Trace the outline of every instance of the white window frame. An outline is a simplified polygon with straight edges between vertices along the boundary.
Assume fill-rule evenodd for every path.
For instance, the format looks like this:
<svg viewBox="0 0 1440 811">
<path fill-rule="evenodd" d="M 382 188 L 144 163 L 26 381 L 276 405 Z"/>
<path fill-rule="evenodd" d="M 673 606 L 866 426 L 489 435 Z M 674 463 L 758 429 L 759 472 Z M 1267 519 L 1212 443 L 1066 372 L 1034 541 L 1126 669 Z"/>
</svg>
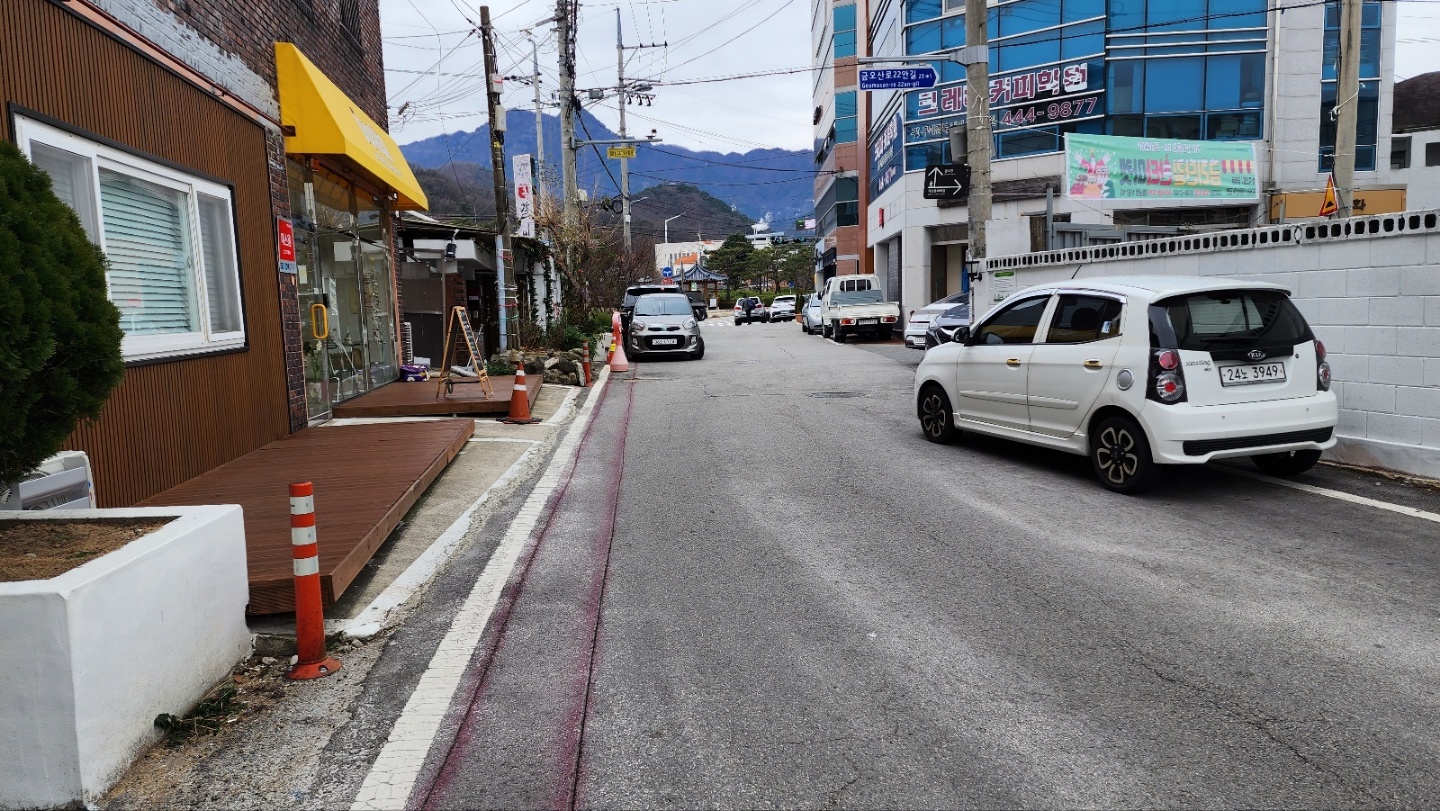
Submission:
<svg viewBox="0 0 1440 811">
<path fill-rule="evenodd" d="M 89 159 L 89 180 L 90 206 L 94 221 L 84 224 L 103 251 L 106 243 L 104 215 L 100 201 L 100 169 L 104 169 L 178 191 L 185 195 L 189 229 L 191 267 L 198 331 L 155 335 L 124 335 L 121 354 L 126 362 L 153 360 L 232 350 L 246 346 L 243 292 L 240 275 L 240 259 L 236 243 L 233 194 L 229 187 L 147 160 L 44 123 L 17 115 L 14 120 L 18 146 L 25 155 L 33 159 L 32 144 L 36 142 Z M 199 210 L 199 193 L 224 201 L 231 224 L 228 234 L 210 236 L 229 241 L 219 247 L 232 255 L 234 272 L 229 292 L 239 308 L 240 329 L 233 331 L 211 331 L 208 282 L 202 238 L 202 220 Z M 107 293 L 110 282 L 107 274 Z"/>
</svg>

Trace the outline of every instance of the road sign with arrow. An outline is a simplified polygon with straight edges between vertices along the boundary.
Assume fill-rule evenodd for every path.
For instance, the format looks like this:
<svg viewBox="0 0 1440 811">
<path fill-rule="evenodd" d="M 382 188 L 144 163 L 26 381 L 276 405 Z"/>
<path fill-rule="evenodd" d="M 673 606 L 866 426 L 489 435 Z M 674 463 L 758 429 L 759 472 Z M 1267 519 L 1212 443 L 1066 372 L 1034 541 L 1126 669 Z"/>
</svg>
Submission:
<svg viewBox="0 0 1440 811">
<path fill-rule="evenodd" d="M 971 178 L 971 168 L 966 164 L 938 164 L 926 166 L 923 199 L 949 200 L 956 199 L 965 199 L 968 195 Z"/>
</svg>

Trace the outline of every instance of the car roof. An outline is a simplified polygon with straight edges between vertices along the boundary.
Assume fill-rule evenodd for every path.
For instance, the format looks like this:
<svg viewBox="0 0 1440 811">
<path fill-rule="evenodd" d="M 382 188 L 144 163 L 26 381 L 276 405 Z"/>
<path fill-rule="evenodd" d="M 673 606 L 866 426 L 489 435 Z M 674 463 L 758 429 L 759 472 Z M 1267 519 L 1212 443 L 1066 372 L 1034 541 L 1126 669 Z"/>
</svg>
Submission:
<svg viewBox="0 0 1440 811">
<path fill-rule="evenodd" d="M 1035 285 L 1025 291 L 1062 288 L 1067 289 L 1085 289 L 1130 294 L 1142 293 L 1156 299 L 1176 295 L 1230 289 L 1265 289 L 1282 291 L 1288 294 L 1290 290 L 1284 286 L 1276 283 L 1234 279 L 1227 277 L 1174 276 L 1140 276 L 1136 275 L 1072 280 L 1056 283 Z"/>
<path fill-rule="evenodd" d="M 685 298 L 688 302 L 688 296 L 686 296 L 682 293 L 666 291 L 667 292 L 657 292 L 645 293 L 640 296 L 642 298 L 657 297 L 676 297 Z"/>
</svg>

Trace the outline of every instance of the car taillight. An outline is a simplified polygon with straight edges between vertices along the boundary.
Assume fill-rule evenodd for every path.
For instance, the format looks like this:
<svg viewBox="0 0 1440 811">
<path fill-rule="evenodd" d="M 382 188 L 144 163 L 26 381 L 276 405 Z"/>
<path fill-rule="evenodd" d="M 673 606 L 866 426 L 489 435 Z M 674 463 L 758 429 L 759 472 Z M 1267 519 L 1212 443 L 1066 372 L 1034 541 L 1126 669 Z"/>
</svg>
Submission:
<svg viewBox="0 0 1440 811">
<path fill-rule="evenodd" d="M 885 316 L 881 318 L 882 323 L 894 323 L 897 321 L 897 317 L 891 316 Z"/>
<path fill-rule="evenodd" d="M 1148 397 L 1162 403 L 1171 404 L 1186 401 L 1186 387 L 1179 352 L 1172 349 L 1159 349 L 1153 354 L 1150 373 L 1151 384 L 1147 393 Z"/>
<path fill-rule="evenodd" d="M 1330 366 L 1326 360 L 1326 351 L 1322 342 L 1315 340 L 1315 348 L 1317 360 L 1317 391 L 1327 391 L 1330 387 L 1332 374 Z"/>
<path fill-rule="evenodd" d="M 857 321 L 853 318 L 841 318 L 841 325 L 854 325 Z"/>
</svg>

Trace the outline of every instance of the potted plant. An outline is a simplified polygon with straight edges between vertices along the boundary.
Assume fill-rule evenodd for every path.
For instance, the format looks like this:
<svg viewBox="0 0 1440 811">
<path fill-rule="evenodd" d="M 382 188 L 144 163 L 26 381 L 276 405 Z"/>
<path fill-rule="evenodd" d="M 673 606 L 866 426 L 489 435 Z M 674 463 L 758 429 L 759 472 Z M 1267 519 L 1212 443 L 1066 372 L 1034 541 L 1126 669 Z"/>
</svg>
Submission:
<svg viewBox="0 0 1440 811">
<path fill-rule="evenodd" d="M 243 619 L 248 592 L 242 519 L 238 505 L 207 507 L 56 511 L 0 511 L 0 741 L 0 808 L 69 806 L 96 799 L 158 735 L 151 724 L 159 713 L 184 714 L 249 651 L 249 635 Z M 28 161 L 13 144 L 0 140 L 0 426 L 0 483 L 18 482 L 59 449 L 81 419 L 95 419 L 123 374 L 119 313 L 107 296 L 105 256 L 90 240 L 75 213 L 55 196 L 49 176 Z"/>
</svg>

